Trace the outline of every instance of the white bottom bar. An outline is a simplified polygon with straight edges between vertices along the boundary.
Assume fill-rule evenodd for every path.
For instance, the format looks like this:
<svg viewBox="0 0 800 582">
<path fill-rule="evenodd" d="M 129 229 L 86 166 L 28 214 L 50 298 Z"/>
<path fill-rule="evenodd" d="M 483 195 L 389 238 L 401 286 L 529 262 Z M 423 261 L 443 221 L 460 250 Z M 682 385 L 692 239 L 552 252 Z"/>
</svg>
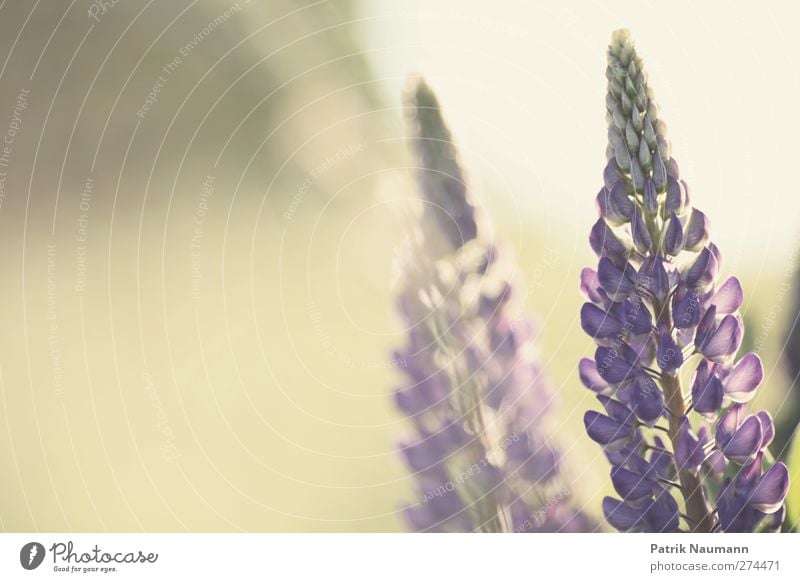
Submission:
<svg viewBox="0 0 800 582">
<path fill-rule="evenodd" d="M 557 580 L 567 576 L 572 580 L 628 582 L 632 580 L 797 580 L 800 573 L 800 534 L 655 535 L 585 534 L 482 535 L 472 534 L 68 534 L 0 534 L 0 580 L 187 580 L 204 579 L 306 581 L 321 580 L 374 581 L 459 580 Z"/>
</svg>

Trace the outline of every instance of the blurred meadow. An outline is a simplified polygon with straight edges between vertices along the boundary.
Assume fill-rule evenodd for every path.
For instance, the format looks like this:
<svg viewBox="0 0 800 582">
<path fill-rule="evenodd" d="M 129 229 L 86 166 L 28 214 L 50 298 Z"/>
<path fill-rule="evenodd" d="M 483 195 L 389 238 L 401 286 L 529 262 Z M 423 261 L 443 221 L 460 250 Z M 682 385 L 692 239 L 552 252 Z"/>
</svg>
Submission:
<svg viewBox="0 0 800 582">
<path fill-rule="evenodd" d="M 411 497 L 411 480 L 397 457 L 396 444 L 408 428 L 390 398 L 400 379 L 391 352 L 404 341 L 392 302 L 408 256 L 406 243 L 417 197 L 399 94 L 410 72 L 423 73 L 437 90 L 473 186 L 501 238 L 516 252 L 525 282 L 525 308 L 538 322 L 541 360 L 560 397 L 552 434 L 563 449 L 574 492 L 588 513 L 600 517 L 600 499 L 610 491 L 607 462 L 583 430 L 583 412 L 596 404 L 577 379 L 576 361 L 595 350 L 579 326 L 578 273 L 595 260 L 587 241 L 605 160 L 604 53 L 612 29 L 629 27 L 645 59 L 695 204 L 708 214 L 726 274 L 737 273 L 745 289 L 746 343 L 764 359 L 766 378 L 757 402 L 774 411 L 790 410 L 797 398 L 784 364 L 786 333 L 797 315 L 795 275 L 800 259 L 800 198 L 794 170 L 800 153 L 800 67 L 794 3 L 672 3 L 604 1 L 574 7 L 553 1 L 455 2 L 197 0 L 160 3 L 123 0 L 111 6 L 86 1 L 0 4 L 0 132 L 13 139 L 0 163 L 0 226 L 3 296 L 0 306 L 0 529 L 7 531 L 400 531 L 399 509 Z"/>
</svg>

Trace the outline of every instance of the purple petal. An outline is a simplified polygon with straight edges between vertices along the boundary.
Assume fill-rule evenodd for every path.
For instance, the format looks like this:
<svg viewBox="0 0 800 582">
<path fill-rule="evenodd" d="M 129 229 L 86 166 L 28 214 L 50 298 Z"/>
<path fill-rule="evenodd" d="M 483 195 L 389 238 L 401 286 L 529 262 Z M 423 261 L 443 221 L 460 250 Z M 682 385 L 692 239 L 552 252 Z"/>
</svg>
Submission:
<svg viewBox="0 0 800 582">
<path fill-rule="evenodd" d="M 653 483 L 641 475 L 619 466 L 614 466 L 611 470 L 611 477 L 612 483 L 616 491 L 625 501 L 634 502 L 647 498 L 653 495 Z"/>
<path fill-rule="evenodd" d="M 666 452 L 664 443 L 660 437 L 656 436 L 654 439 L 655 446 L 660 450 L 652 450 L 650 456 L 650 463 L 653 469 L 658 476 L 664 479 L 671 479 L 673 475 L 674 464 L 673 463 L 673 457 L 670 453 Z"/>
<path fill-rule="evenodd" d="M 698 350 L 707 358 L 716 362 L 723 362 L 729 357 L 737 352 L 741 344 L 743 336 L 743 326 L 739 318 L 733 315 L 726 315 L 711 335 L 710 335 Z"/>
<path fill-rule="evenodd" d="M 761 423 L 762 429 L 762 441 L 760 447 L 762 450 L 769 446 L 775 437 L 775 427 L 773 419 L 769 412 L 765 411 L 760 411 L 755 415 Z"/>
<path fill-rule="evenodd" d="M 730 400 L 740 403 L 747 402 L 752 399 L 757 388 L 763 379 L 764 372 L 761 360 L 755 353 L 751 352 L 741 358 L 729 373 L 723 382 L 725 394 Z"/>
<path fill-rule="evenodd" d="M 644 208 L 647 215 L 654 216 L 658 210 L 658 199 L 655 185 L 650 178 L 646 182 L 643 196 Z"/>
<path fill-rule="evenodd" d="M 448 452 L 440 447 L 434 440 L 428 439 L 405 445 L 401 445 L 401 452 L 410 468 L 417 472 L 429 470 L 435 467 L 444 460 Z"/>
<path fill-rule="evenodd" d="M 600 218 L 593 227 L 590 233 L 589 241 L 592 248 L 598 257 L 608 257 L 619 263 L 624 262 L 629 252 L 629 247 L 618 238 L 607 224 L 603 218 Z"/>
<path fill-rule="evenodd" d="M 593 338 L 605 338 L 614 336 L 620 333 L 622 329 L 622 323 L 604 310 L 592 303 L 586 303 L 581 307 L 580 317 L 582 330 Z"/>
<path fill-rule="evenodd" d="M 630 183 L 625 179 L 616 183 L 608 192 L 608 208 L 610 213 L 619 224 L 630 221 L 635 207 L 631 197 L 634 193 Z"/>
<path fill-rule="evenodd" d="M 727 443 L 735 432 L 741 425 L 744 420 L 746 415 L 745 406 L 740 404 L 735 404 L 728 409 L 717 422 L 715 436 L 717 444 L 721 447 Z"/>
<path fill-rule="evenodd" d="M 659 155 L 655 155 L 653 161 L 653 181 L 658 192 L 664 192 L 666 187 L 667 177 L 667 171 L 663 161 Z"/>
<path fill-rule="evenodd" d="M 763 435 L 761 423 L 756 416 L 749 416 L 736 431 L 721 449 L 724 455 L 728 458 L 741 464 L 745 463 L 749 460 L 759 451 L 763 437 Z"/>
<path fill-rule="evenodd" d="M 637 193 L 643 193 L 646 176 L 637 158 L 632 158 L 630 161 L 630 168 L 631 180 Z"/>
<path fill-rule="evenodd" d="M 688 268 L 684 275 L 684 281 L 689 288 L 696 289 L 706 289 L 714 280 L 718 271 L 718 261 L 714 255 L 708 247 L 704 247 L 700 252 L 693 264 Z"/>
<path fill-rule="evenodd" d="M 664 410 L 664 405 L 662 393 L 653 380 L 648 376 L 644 374 L 639 374 L 636 380 L 630 389 L 630 400 L 633 411 L 644 423 L 651 424 L 660 418 Z"/>
<path fill-rule="evenodd" d="M 704 447 L 705 443 L 701 438 L 695 436 L 689 428 L 688 424 L 684 424 L 679 434 L 674 456 L 676 465 L 679 471 L 686 469 L 695 473 L 705 459 Z"/>
<path fill-rule="evenodd" d="M 669 178 L 667 186 L 667 192 L 665 202 L 665 208 L 668 213 L 682 214 L 687 204 L 686 190 L 680 182 L 673 178 Z"/>
<path fill-rule="evenodd" d="M 586 358 L 582 358 L 579 363 L 578 369 L 581 382 L 589 389 L 598 393 L 605 393 L 609 388 L 608 383 L 604 381 L 597 371 L 596 365 L 593 360 Z"/>
<path fill-rule="evenodd" d="M 746 463 L 739 471 L 735 481 L 735 488 L 737 492 L 747 492 L 751 493 L 760 478 L 762 474 L 761 470 L 763 463 L 763 452 L 759 451 L 752 460 Z"/>
<path fill-rule="evenodd" d="M 683 228 L 680 221 L 677 216 L 673 213 L 669 221 L 664 237 L 663 246 L 665 254 L 675 256 L 679 254 L 683 248 L 684 238 Z"/>
<path fill-rule="evenodd" d="M 709 301 L 716 306 L 718 314 L 730 314 L 735 312 L 741 305 L 743 301 L 743 292 L 740 281 L 735 277 L 731 276 L 722 284 Z"/>
<path fill-rule="evenodd" d="M 604 181 L 606 188 L 610 189 L 619 181 L 624 179 L 625 177 L 613 157 L 607 164 L 604 170 Z"/>
<path fill-rule="evenodd" d="M 709 235 L 709 225 L 707 217 L 700 210 L 693 209 L 685 229 L 685 240 L 684 249 L 691 251 L 699 251 L 707 243 Z"/>
<path fill-rule="evenodd" d="M 631 221 L 631 233 L 636 249 L 643 254 L 649 253 L 652 247 L 652 240 L 641 212 L 637 207 L 634 212 Z"/>
<path fill-rule="evenodd" d="M 712 472 L 715 477 L 719 479 L 723 476 L 728 466 L 728 462 L 724 455 L 718 450 L 715 449 L 711 451 L 706 459 L 706 465 Z"/>
<path fill-rule="evenodd" d="M 613 301 L 620 301 L 624 299 L 634 291 L 634 284 L 633 282 L 635 274 L 630 266 L 626 263 L 621 271 L 610 259 L 604 257 L 600 259 L 598 266 L 598 279 L 602 288 Z"/>
<path fill-rule="evenodd" d="M 600 286 L 596 271 L 590 268 L 585 268 L 581 270 L 580 281 L 580 288 L 584 295 L 592 302 L 600 305 L 604 304 L 604 299 L 605 295 Z"/>
<path fill-rule="evenodd" d="M 624 319 L 626 330 L 633 335 L 639 335 L 649 333 L 652 328 L 652 317 L 647 307 L 641 299 L 637 297 L 636 298 L 627 300 L 623 303 Z"/>
<path fill-rule="evenodd" d="M 707 373 L 701 373 L 700 369 L 703 364 L 698 365 L 698 371 L 692 386 L 692 401 L 697 412 L 703 414 L 714 414 L 718 413 L 722 405 L 724 393 L 722 383 L 716 375 Z"/>
<path fill-rule="evenodd" d="M 692 291 L 684 288 L 680 293 L 676 293 L 673 303 L 673 315 L 674 325 L 680 329 L 686 329 L 696 326 L 700 320 L 701 311 L 700 298 Z"/>
<path fill-rule="evenodd" d="M 708 247 L 711 252 L 714 256 L 717 261 L 718 267 L 721 268 L 722 264 L 722 258 L 720 249 L 712 242 L 708 242 Z"/>
<path fill-rule="evenodd" d="M 787 468 L 783 463 L 778 462 L 767 470 L 765 474 L 760 478 L 754 489 L 749 501 L 751 505 L 760 511 L 768 514 L 776 512 L 782 505 L 788 492 L 790 480 Z"/>
<path fill-rule="evenodd" d="M 597 398 L 606 411 L 607 414 L 612 418 L 623 424 L 627 424 L 632 429 L 636 423 L 634 414 L 627 406 L 618 401 L 604 395 L 598 395 Z"/>
<path fill-rule="evenodd" d="M 667 295 L 671 286 L 670 278 L 666 270 L 662 259 L 655 257 L 648 257 L 642 264 L 637 275 L 637 285 L 646 289 L 653 295 L 662 301 Z"/>
<path fill-rule="evenodd" d="M 667 160 L 665 164 L 668 177 L 676 180 L 680 178 L 680 174 L 679 167 L 677 162 L 674 158 L 662 156 L 662 159 Z"/>
<path fill-rule="evenodd" d="M 609 497 L 604 497 L 602 504 L 603 514 L 610 525 L 621 531 L 628 531 L 636 528 L 644 518 L 644 513 L 642 509 L 638 509 L 627 504 L 619 500 Z"/>
<path fill-rule="evenodd" d="M 595 361 L 598 374 L 609 384 L 617 384 L 633 377 L 636 356 L 630 348 L 622 344 L 617 348 L 611 348 L 603 346 L 599 347 L 595 353 Z"/>
<path fill-rule="evenodd" d="M 677 531 L 679 526 L 679 508 L 677 503 L 670 493 L 663 489 L 654 502 L 648 507 L 646 520 L 647 524 L 646 532 L 655 533 L 664 533 Z"/>
<path fill-rule="evenodd" d="M 694 343 L 696 347 L 699 348 L 716 328 L 716 307 L 711 304 L 705 312 L 697 326 Z"/>
<path fill-rule="evenodd" d="M 672 372 L 678 369 L 683 363 L 683 355 L 681 350 L 671 335 L 666 333 L 662 333 L 659 339 L 657 350 L 657 363 L 660 369 L 666 372 Z"/>
<path fill-rule="evenodd" d="M 630 427 L 626 425 L 595 411 L 587 411 L 584 416 L 584 423 L 588 436 L 593 440 L 604 447 L 608 447 L 612 450 L 619 449 L 630 441 L 631 437 L 631 432 Z"/>
<path fill-rule="evenodd" d="M 395 401 L 399 409 L 408 415 L 412 416 L 423 412 L 431 407 L 443 402 L 446 402 L 449 394 L 449 383 L 441 375 L 436 375 L 425 379 L 413 385 L 398 390 L 394 392 Z"/>
</svg>

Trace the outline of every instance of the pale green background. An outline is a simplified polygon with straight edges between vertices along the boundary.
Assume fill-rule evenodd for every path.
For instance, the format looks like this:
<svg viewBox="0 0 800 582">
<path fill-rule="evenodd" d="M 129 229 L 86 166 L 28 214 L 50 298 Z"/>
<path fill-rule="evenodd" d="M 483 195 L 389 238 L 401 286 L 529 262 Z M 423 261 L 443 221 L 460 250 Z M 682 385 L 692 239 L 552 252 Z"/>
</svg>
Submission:
<svg viewBox="0 0 800 582">
<path fill-rule="evenodd" d="M 578 326 L 577 272 L 594 261 L 586 243 L 604 163 L 604 50 L 613 28 L 630 27 L 647 65 L 695 204 L 708 214 L 728 272 L 744 281 L 749 334 L 765 361 L 767 380 L 758 402 L 777 410 L 788 384 L 778 361 L 786 321 L 793 308 L 788 295 L 800 221 L 796 167 L 800 155 L 798 14 L 793 2 L 434 2 L 240 2 L 240 10 L 190 51 L 143 121 L 135 115 L 167 61 L 234 2 L 147 2 L 123 0 L 94 23 L 86 13 L 88 2 L 33 4 L 9 1 L 0 11 L 0 57 L 8 59 L 1 76 L 0 133 L 5 133 L 20 87 L 31 91 L 14 147 L 0 213 L 3 300 L 0 304 L 0 530 L 394 531 L 401 528 L 396 511 L 410 496 L 410 482 L 393 450 L 406 425 L 392 410 L 389 394 L 399 381 L 388 355 L 403 339 L 390 299 L 405 258 L 403 251 L 412 189 L 398 95 L 408 71 L 424 72 L 441 96 L 478 197 L 490 209 L 498 234 L 516 250 L 528 289 L 525 307 L 540 323 L 542 360 L 560 395 L 560 411 L 550 428 L 566 452 L 575 495 L 595 514 L 608 487 L 608 463 L 583 434 L 581 416 L 592 400 L 576 379 L 575 361 L 593 348 Z M 75 292 L 81 190 L 89 174 L 95 182 L 88 218 L 86 292 Z M 210 173 L 216 178 L 202 226 L 199 295 L 193 299 L 191 240 L 203 182 Z M 55 349 L 48 341 L 48 243 L 54 246 Z M 64 377 L 57 381 L 53 357 L 59 358 Z"/>
</svg>

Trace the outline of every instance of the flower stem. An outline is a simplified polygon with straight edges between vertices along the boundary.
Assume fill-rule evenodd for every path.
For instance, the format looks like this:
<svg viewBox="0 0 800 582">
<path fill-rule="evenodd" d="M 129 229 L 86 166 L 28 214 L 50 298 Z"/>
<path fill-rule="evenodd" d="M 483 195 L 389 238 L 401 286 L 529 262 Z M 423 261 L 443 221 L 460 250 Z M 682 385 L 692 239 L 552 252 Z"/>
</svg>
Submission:
<svg viewBox="0 0 800 582">
<path fill-rule="evenodd" d="M 705 533 L 712 532 L 714 525 L 714 520 L 705 501 L 703 488 L 697 476 L 689 470 L 684 469 L 678 472 L 685 508 L 686 515 L 692 520 L 692 531 Z M 661 382 L 665 398 L 665 404 L 670 413 L 668 434 L 671 442 L 673 450 L 677 450 L 680 436 L 681 420 L 687 413 L 679 378 L 676 374 L 663 372 L 661 376 Z M 671 314 L 667 305 L 660 305 L 656 301 L 655 310 L 658 315 L 659 323 L 664 324 L 666 328 L 671 327 Z"/>
</svg>

